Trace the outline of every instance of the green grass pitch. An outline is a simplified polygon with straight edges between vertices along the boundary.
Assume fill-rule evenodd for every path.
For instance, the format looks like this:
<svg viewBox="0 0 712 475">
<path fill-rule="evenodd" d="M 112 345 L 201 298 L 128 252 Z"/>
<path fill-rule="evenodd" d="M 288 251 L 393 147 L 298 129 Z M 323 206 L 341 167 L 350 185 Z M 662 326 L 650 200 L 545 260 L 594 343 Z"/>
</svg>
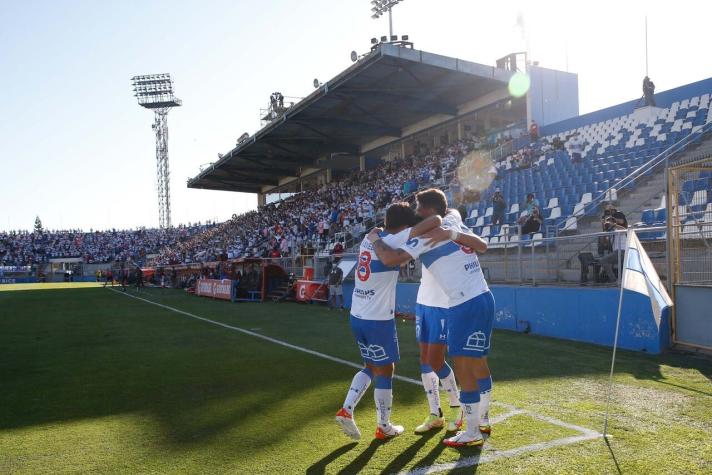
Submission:
<svg viewBox="0 0 712 475">
<path fill-rule="evenodd" d="M 504 416 L 513 406 L 526 412 L 509 417 L 497 424 L 484 449 L 456 450 L 442 446 L 443 431 L 417 437 L 412 430 L 428 412 L 422 388 L 404 381 L 394 381 L 393 421 L 405 425 L 406 435 L 384 443 L 372 441 L 376 413 L 371 392 L 364 397 L 355 414 L 365 438 L 352 444 L 332 422 L 355 370 L 348 366 L 225 328 L 91 285 L 0 286 L 0 473 L 237 473 L 242 474 L 395 473 L 429 469 L 463 473 L 712 473 L 712 362 L 704 359 L 674 355 L 658 357 L 628 352 L 619 353 L 610 426 L 610 447 L 600 437 L 553 447 L 546 443 L 580 435 L 575 429 L 547 422 L 546 417 L 601 432 L 610 356 L 608 348 L 500 331 L 495 332 L 490 360 L 495 386 L 493 416 Z M 321 307 L 292 304 L 234 304 L 195 297 L 180 291 L 149 289 L 137 295 L 155 302 L 358 364 L 358 350 L 350 334 L 347 312 L 331 312 Z M 396 370 L 399 375 L 420 379 L 413 323 L 398 322 L 402 361 Z M 485 463 L 470 465 L 478 455 Z M 467 467 L 447 465 L 462 460 Z"/>
</svg>

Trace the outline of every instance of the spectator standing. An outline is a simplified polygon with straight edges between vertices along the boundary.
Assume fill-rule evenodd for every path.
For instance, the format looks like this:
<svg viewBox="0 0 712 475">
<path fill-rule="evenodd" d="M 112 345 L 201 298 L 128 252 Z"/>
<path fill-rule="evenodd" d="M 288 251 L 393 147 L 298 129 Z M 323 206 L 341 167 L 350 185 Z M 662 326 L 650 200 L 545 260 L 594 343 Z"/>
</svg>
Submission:
<svg viewBox="0 0 712 475">
<path fill-rule="evenodd" d="M 496 188 L 494 195 L 492 199 L 493 212 L 492 219 L 492 224 L 496 225 L 500 225 L 504 223 L 504 215 L 506 211 L 506 202 L 501 192 L 501 188 Z"/>
<path fill-rule="evenodd" d="M 645 101 L 646 106 L 650 106 L 655 107 L 656 105 L 654 97 L 655 86 L 648 76 L 645 76 L 643 83 L 643 93 Z"/>
<path fill-rule="evenodd" d="M 628 228 L 628 224 L 625 214 L 617 210 L 611 203 L 606 205 L 601 221 L 603 231 L 608 232 L 615 233 L 609 240 L 610 246 L 606 246 L 611 251 L 600 259 L 600 263 L 606 274 L 609 281 L 615 281 L 616 277 L 614 269 L 614 264 L 620 272 L 621 264 L 624 258 L 626 242 L 626 233 L 622 232 Z"/>
<path fill-rule="evenodd" d="M 529 131 L 531 142 L 533 143 L 537 142 L 539 135 L 539 127 L 537 123 L 533 120 L 531 120 Z"/>
<path fill-rule="evenodd" d="M 338 263 L 338 259 L 335 259 L 329 277 L 329 288 L 330 308 L 333 309 L 339 308 L 343 309 L 344 305 L 344 301 L 342 284 L 343 280 L 343 272 Z M 338 297 L 340 297 L 341 303 L 337 308 Z"/>
</svg>

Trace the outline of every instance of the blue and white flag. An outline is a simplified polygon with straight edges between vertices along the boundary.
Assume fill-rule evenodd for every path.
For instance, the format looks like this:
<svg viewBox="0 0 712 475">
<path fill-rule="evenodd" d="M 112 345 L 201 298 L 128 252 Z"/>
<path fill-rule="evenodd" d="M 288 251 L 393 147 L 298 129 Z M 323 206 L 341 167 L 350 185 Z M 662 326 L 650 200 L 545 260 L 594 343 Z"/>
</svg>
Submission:
<svg viewBox="0 0 712 475">
<path fill-rule="evenodd" d="M 672 306 L 672 302 L 653 265 L 649 257 L 640 242 L 635 231 L 629 228 L 625 256 L 625 261 L 622 279 L 622 284 L 623 288 L 648 296 L 650 299 L 653 312 L 658 328 L 660 327 L 661 316 Z"/>
</svg>

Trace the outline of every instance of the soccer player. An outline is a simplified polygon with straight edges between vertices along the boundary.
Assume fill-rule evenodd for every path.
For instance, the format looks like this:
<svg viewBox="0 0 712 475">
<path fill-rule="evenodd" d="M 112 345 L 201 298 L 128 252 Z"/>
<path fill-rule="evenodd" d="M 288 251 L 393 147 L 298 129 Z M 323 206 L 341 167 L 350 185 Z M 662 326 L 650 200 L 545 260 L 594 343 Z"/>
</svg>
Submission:
<svg viewBox="0 0 712 475">
<path fill-rule="evenodd" d="M 136 265 L 135 273 L 136 285 L 136 290 L 139 291 L 142 287 L 143 289 L 143 274 L 141 269 L 140 266 Z"/>
<path fill-rule="evenodd" d="M 399 359 L 399 349 L 394 316 L 396 287 L 399 271 L 398 265 L 385 266 L 378 258 L 370 241 L 366 238 L 361 243 L 356 272 L 355 287 L 353 293 L 350 320 L 352 331 L 358 344 L 365 367 L 355 375 L 342 407 L 336 414 L 336 422 L 345 434 L 356 440 L 360 440 L 361 434 L 354 420 L 354 410 L 373 380 L 375 389 L 374 396 L 377 412 L 377 427 L 375 435 L 376 439 L 387 439 L 403 434 L 403 426 L 392 424 L 390 420 L 392 401 L 392 381 L 395 364 Z M 385 220 L 386 232 L 378 232 L 379 238 L 395 247 L 400 247 L 413 237 L 434 229 L 441 224 L 440 216 L 434 216 L 411 228 L 416 222 L 415 213 L 407 203 L 393 203 L 387 210 Z"/>
<path fill-rule="evenodd" d="M 108 269 L 105 275 L 105 279 L 104 286 L 105 288 L 110 282 L 112 288 L 113 286 L 113 274 L 111 269 Z"/>
<path fill-rule="evenodd" d="M 448 421 L 446 430 L 450 432 L 459 430 L 463 423 L 463 414 L 459 400 L 459 393 L 454 373 L 445 360 L 447 337 L 447 311 L 449 307 L 449 299 L 428 269 L 424 266 L 416 301 L 416 338 L 419 342 L 421 370 L 421 377 L 429 407 L 429 413 L 423 423 L 416 427 L 415 433 L 423 433 L 443 427 L 445 423 L 440 403 L 439 383 L 446 390 L 449 400 L 451 416 Z M 443 220 L 443 226 L 452 227 L 462 223 L 460 215 L 456 210 L 449 210 Z M 427 213 L 432 216 L 438 214 L 432 209 Z"/>
<path fill-rule="evenodd" d="M 467 425 L 465 430 L 443 441 L 446 445 L 455 447 L 484 445 L 483 433 L 490 433 L 488 410 L 492 384 L 486 357 L 490 348 L 492 327 L 494 318 L 494 300 L 482 273 L 475 251 L 484 252 L 487 248 L 486 242 L 470 232 L 463 224 L 449 228 L 437 228 L 423 237 L 409 240 L 397 249 L 372 232 L 367 237 L 372 243 L 377 256 L 384 265 L 397 265 L 410 259 L 420 257 L 424 267 L 431 272 L 440 286 L 447 295 L 449 307 L 446 320 L 448 353 L 454 358 L 457 377 L 461 385 L 460 401 Z M 417 213 L 423 217 L 434 213 L 444 217 L 447 212 L 447 200 L 443 192 L 434 188 L 419 193 L 416 197 L 418 204 Z"/>
</svg>

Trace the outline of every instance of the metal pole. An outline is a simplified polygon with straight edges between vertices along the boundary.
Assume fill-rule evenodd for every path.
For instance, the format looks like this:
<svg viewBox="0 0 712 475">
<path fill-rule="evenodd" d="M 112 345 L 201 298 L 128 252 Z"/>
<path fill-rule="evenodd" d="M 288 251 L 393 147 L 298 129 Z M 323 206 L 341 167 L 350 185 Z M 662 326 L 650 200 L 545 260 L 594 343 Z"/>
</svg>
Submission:
<svg viewBox="0 0 712 475">
<path fill-rule="evenodd" d="M 521 225 L 518 225 L 518 232 L 519 238 L 517 243 L 518 247 L 518 269 L 519 285 L 523 284 L 522 263 L 522 242 Z"/>
<path fill-rule="evenodd" d="M 606 409 L 604 419 L 603 435 L 606 439 L 608 435 L 607 432 L 608 420 L 611 398 L 613 381 L 612 381 L 615 363 L 619 333 L 619 329 L 622 309 L 623 293 L 623 286 L 621 282 L 620 288 L 618 312 L 617 316 L 615 332 L 611 366 L 609 377 L 609 384 L 607 396 Z M 627 251 L 630 241 L 631 231 L 627 231 L 626 249 Z"/>
<path fill-rule="evenodd" d="M 666 257 L 666 286 L 669 294 L 672 295 L 673 278 L 671 274 L 672 266 L 671 244 L 672 236 L 672 215 L 671 211 L 672 209 L 670 201 L 670 178 L 671 178 L 669 166 L 669 157 L 666 157 L 665 164 L 665 190 L 666 212 L 667 221 L 666 226 L 666 237 L 665 241 Z"/>
<path fill-rule="evenodd" d="M 554 242 L 555 250 L 555 267 L 554 269 L 556 273 L 556 282 L 560 282 L 560 274 L 559 269 L 561 264 L 560 259 L 559 249 L 561 241 L 557 239 L 555 243 Z"/>
<path fill-rule="evenodd" d="M 390 7 L 388 8 L 389 18 L 389 41 L 391 41 L 391 37 L 393 36 L 392 14 L 392 7 Z"/>
<path fill-rule="evenodd" d="M 532 274 L 532 286 L 536 285 L 535 276 L 535 267 L 534 263 L 535 255 L 535 248 L 533 240 L 533 236 L 530 241 L 531 249 L 532 250 L 531 255 L 531 259 L 530 270 Z"/>
<path fill-rule="evenodd" d="M 646 76 L 648 76 L 648 31 L 647 14 L 645 17 L 645 49 L 646 69 Z"/>
<path fill-rule="evenodd" d="M 617 278 L 617 282 L 620 286 L 622 279 L 621 252 L 620 248 L 616 249 L 617 254 L 618 272 Z M 613 240 L 615 246 L 616 241 L 617 243 L 619 231 L 614 231 Z"/>
<path fill-rule="evenodd" d="M 549 252 L 549 240 L 547 239 L 546 238 L 545 243 L 546 271 L 546 279 L 549 280 L 550 263 Z"/>
</svg>

